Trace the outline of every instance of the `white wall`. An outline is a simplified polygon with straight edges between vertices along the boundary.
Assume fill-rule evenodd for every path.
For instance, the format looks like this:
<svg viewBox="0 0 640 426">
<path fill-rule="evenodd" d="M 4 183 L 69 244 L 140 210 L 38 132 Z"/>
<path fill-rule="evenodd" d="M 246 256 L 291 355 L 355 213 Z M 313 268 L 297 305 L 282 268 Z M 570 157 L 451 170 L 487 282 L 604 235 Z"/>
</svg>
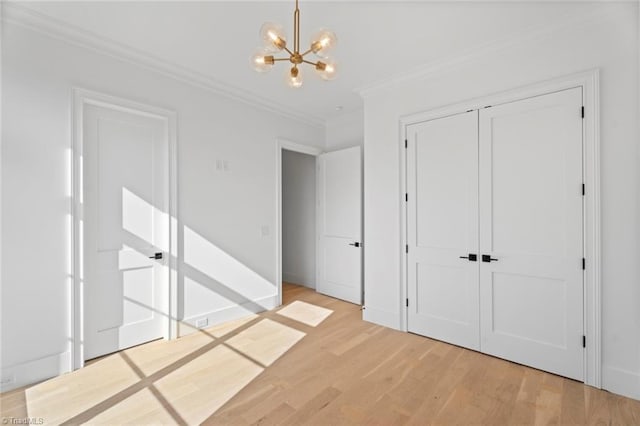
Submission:
<svg viewBox="0 0 640 426">
<path fill-rule="evenodd" d="M 358 109 L 348 112 L 344 112 L 337 116 L 327 121 L 326 126 L 326 136 L 325 151 L 333 151 L 354 146 L 362 146 L 364 139 L 364 109 Z"/>
<path fill-rule="evenodd" d="M 315 289 L 316 281 L 316 160 L 314 156 L 291 151 L 283 150 L 282 161 L 282 273 L 284 281 L 302 285 Z"/>
<path fill-rule="evenodd" d="M 276 138 L 283 138 L 318 147 L 325 145 L 324 129 L 308 126 L 163 76 L 141 67 L 51 38 L 15 25 L 4 23 L 2 35 L 2 190 L 2 257 L 1 346 L 2 378 L 15 378 L 5 389 L 57 374 L 68 367 L 69 341 L 69 290 L 71 285 L 69 247 L 71 116 L 72 87 L 81 87 L 176 111 L 178 116 L 179 318 L 192 325 L 198 318 L 209 317 L 209 324 L 276 304 L 276 239 L 274 233 L 276 222 Z M 216 171 L 217 160 L 228 160 L 229 171 Z"/>
<path fill-rule="evenodd" d="M 400 244 L 400 162 L 399 117 L 597 67 L 601 69 L 601 103 L 602 269 L 603 385 L 605 389 L 640 399 L 640 197 L 640 172 L 638 113 L 638 4 L 604 4 L 600 13 L 553 32 L 526 39 L 520 44 L 433 73 L 423 78 L 395 84 L 369 93 L 365 99 L 365 239 L 367 243 L 365 254 L 365 319 L 393 327 L 400 327 L 402 310 L 400 274 L 401 251 Z"/>
</svg>

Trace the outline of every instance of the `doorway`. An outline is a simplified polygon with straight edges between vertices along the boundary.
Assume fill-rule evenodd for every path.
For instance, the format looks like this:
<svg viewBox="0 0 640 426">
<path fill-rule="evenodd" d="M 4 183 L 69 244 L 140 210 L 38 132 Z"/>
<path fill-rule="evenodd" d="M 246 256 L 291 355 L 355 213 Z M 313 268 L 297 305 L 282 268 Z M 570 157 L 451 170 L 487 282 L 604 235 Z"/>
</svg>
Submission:
<svg viewBox="0 0 640 426">
<path fill-rule="evenodd" d="M 175 248 L 176 216 L 175 114 L 161 109 L 77 88 L 74 93 L 73 201 L 74 205 L 74 277 L 72 322 L 73 326 L 72 348 L 74 369 L 82 367 L 87 360 L 160 338 L 171 338 L 174 330 L 175 280 L 176 252 Z"/>
<path fill-rule="evenodd" d="M 311 155 L 284 149 L 282 154 L 282 277 L 285 282 L 304 286 L 316 290 L 316 158 Z"/>
<path fill-rule="evenodd" d="M 276 152 L 277 176 L 277 232 L 278 239 L 277 256 L 277 280 L 279 287 L 280 304 L 282 304 L 283 256 L 283 155 L 292 156 L 296 154 L 305 154 L 312 157 L 315 164 L 315 229 L 313 233 L 316 257 L 315 262 L 315 290 L 320 293 L 360 305 L 363 300 L 362 265 L 363 244 L 362 239 L 362 162 L 360 146 L 324 153 L 319 149 L 283 140 L 278 140 Z"/>
<path fill-rule="evenodd" d="M 316 171 L 316 158 L 322 153 L 320 149 L 279 138 L 276 142 L 276 214 L 277 220 L 276 279 L 278 287 L 279 306 L 282 304 L 282 282 L 285 281 L 315 289 L 316 279 L 317 227 L 317 212 L 316 193 L 317 186 Z M 312 190 L 312 194 L 307 193 Z"/>
</svg>

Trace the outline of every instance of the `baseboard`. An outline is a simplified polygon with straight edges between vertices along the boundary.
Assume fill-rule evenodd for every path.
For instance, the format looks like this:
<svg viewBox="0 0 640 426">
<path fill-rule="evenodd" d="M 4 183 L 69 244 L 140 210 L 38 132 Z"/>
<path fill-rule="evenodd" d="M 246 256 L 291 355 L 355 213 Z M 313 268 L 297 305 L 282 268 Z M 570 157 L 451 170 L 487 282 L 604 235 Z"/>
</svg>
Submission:
<svg viewBox="0 0 640 426">
<path fill-rule="evenodd" d="M 640 400 L 640 374 L 633 372 L 609 366 L 603 366 L 602 377 L 602 384 L 604 389 L 617 394 L 638 400 Z"/>
<path fill-rule="evenodd" d="M 283 281 L 294 284 L 300 285 L 308 288 L 315 289 L 315 284 L 314 280 L 308 280 L 304 278 L 304 277 L 294 273 L 283 272 L 282 277 Z"/>
<path fill-rule="evenodd" d="M 286 272 L 282 271 L 282 277 L 283 281 L 294 284 L 303 285 L 304 282 L 303 277 L 297 274 L 293 273 Z"/>
<path fill-rule="evenodd" d="M 195 332 L 200 328 L 210 327 L 221 323 L 238 319 L 253 314 L 276 308 L 279 304 L 277 295 L 273 295 L 242 304 L 221 309 L 193 316 L 182 320 L 178 322 L 178 338 Z M 196 323 L 206 319 L 206 325 L 198 327 Z"/>
<path fill-rule="evenodd" d="M 380 325 L 394 329 L 399 330 L 401 329 L 399 314 L 381 310 L 373 308 L 369 306 L 365 306 L 363 310 L 363 320 Z"/>
<path fill-rule="evenodd" d="M 4 392 L 51 378 L 69 372 L 71 355 L 69 351 L 66 352 L 47 356 L 45 357 L 2 368 L 1 375 L 2 382 L 0 385 L 0 392 Z"/>
</svg>

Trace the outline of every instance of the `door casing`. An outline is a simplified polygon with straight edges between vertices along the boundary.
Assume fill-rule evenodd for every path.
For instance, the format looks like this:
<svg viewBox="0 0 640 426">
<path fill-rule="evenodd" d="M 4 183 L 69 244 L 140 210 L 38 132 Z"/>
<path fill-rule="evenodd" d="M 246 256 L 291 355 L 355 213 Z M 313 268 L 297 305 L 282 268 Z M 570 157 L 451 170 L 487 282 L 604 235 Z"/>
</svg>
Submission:
<svg viewBox="0 0 640 426">
<path fill-rule="evenodd" d="M 462 102 L 423 112 L 402 116 L 399 121 L 399 142 L 401 179 L 400 198 L 400 244 L 398 248 L 400 259 L 400 291 L 398 296 L 401 330 L 407 331 L 407 321 L 408 311 L 404 302 L 408 293 L 408 268 L 405 247 L 407 243 L 407 207 L 404 201 L 404 194 L 407 190 L 407 171 L 405 141 L 407 137 L 406 129 L 408 125 L 444 117 L 470 110 L 519 100 L 563 90 L 578 87 L 582 88 L 584 109 L 583 132 L 583 180 L 586 190 L 583 202 L 583 236 L 586 267 L 584 274 L 584 331 L 586 336 L 586 347 L 584 353 L 584 383 L 601 389 L 601 243 L 600 220 L 600 149 L 599 126 L 599 69 L 593 69 L 582 72 Z"/>
<path fill-rule="evenodd" d="M 169 246 L 170 250 L 168 262 L 169 270 L 169 290 L 167 311 L 169 315 L 164 324 L 164 339 L 172 339 L 177 337 L 177 222 L 177 136 L 176 125 L 177 117 L 175 112 L 125 99 L 81 88 L 72 88 L 72 147 L 69 157 L 71 179 L 70 200 L 70 270 L 72 274 L 69 294 L 70 354 L 71 352 L 69 371 L 84 367 L 83 329 L 84 317 L 84 301 L 82 277 L 84 267 L 83 252 L 83 184 L 82 180 L 83 166 L 83 113 L 85 105 L 93 105 L 157 119 L 164 123 L 164 131 L 169 146 L 168 161 L 169 186 L 168 190 L 169 210 Z"/>
</svg>

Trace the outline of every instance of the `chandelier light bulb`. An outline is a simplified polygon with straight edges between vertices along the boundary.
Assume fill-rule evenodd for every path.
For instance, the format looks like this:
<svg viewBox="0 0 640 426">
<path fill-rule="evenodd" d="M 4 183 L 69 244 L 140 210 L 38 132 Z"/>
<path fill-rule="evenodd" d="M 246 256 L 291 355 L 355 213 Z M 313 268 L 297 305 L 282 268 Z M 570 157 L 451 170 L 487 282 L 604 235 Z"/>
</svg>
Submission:
<svg viewBox="0 0 640 426">
<path fill-rule="evenodd" d="M 336 62 L 330 59 L 323 61 L 318 61 L 316 64 L 316 70 L 322 79 L 327 81 L 332 80 L 336 78 Z"/>
<path fill-rule="evenodd" d="M 299 69 L 295 66 L 291 68 L 291 70 L 286 74 L 287 78 L 287 82 L 289 86 L 290 87 L 294 88 L 298 88 L 302 87 L 303 82 L 302 75 Z"/>
<path fill-rule="evenodd" d="M 267 49 L 261 48 L 252 56 L 251 61 L 252 66 L 255 71 L 263 73 L 271 70 L 274 63 L 274 58 Z"/>
<path fill-rule="evenodd" d="M 282 50 L 286 45 L 286 40 L 282 26 L 271 22 L 266 22 L 268 23 L 263 24 L 260 30 L 260 35 L 265 43 L 265 47 L 274 52 Z"/>
<path fill-rule="evenodd" d="M 311 41 L 311 50 L 317 55 L 321 57 L 326 57 L 332 51 L 335 46 L 337 42 L 337 38 L 335 34 L 331 31 L 326 29 L 322 29 L 313 34 Z"/>
</svg>

